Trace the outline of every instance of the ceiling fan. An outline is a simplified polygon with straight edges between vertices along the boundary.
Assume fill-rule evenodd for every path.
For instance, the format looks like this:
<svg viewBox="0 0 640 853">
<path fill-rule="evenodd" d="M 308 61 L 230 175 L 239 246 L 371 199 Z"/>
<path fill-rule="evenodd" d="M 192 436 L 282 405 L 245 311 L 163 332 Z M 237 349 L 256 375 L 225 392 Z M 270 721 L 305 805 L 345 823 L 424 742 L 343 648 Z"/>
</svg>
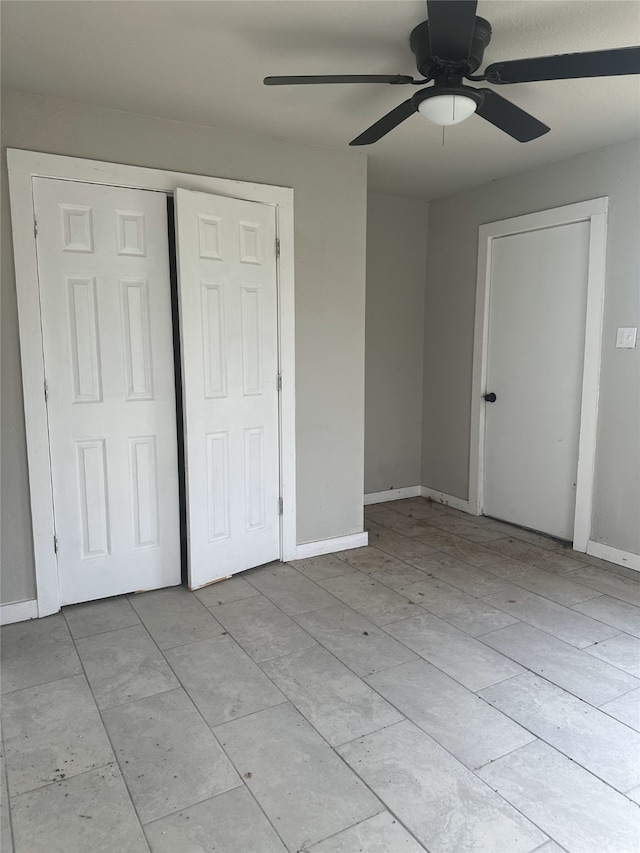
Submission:
<svg viewBox="0 0 640 853">
<path fill-rule="evenodd" d="M 527 142 L 546 134 L 550 128 L 491 89 L 470 87 L 464 84 L 463 80 L 484 81 L 497 85 L 526 82 L 636 74 L 640 74 L 640 46 L 497 62 L 486 67 L 482 75 L 472 76 L 482 63 L 484 52 L 491 39 L 491 25 L 486 19 L 476 16 L 477 0 L 427 0 L 428 19 L 414 28 L 410 35 L 410 46 L 416 58 L 417 68 L 424 80 L 402 75 L 357 75 L 273 76 L 264 78 L 264 85 L 293 85 L 347 83 L 385 83 L 393 85 L 409 84 L 419 86 L 434 82 L 431 87 L 421 90 L 392 110 L 348 144 L 354 146 L 375 143 L 417 111 L 432 122 L 442 125 L 456 124 L 475 113 L 520 142 Z"/>
</svg>

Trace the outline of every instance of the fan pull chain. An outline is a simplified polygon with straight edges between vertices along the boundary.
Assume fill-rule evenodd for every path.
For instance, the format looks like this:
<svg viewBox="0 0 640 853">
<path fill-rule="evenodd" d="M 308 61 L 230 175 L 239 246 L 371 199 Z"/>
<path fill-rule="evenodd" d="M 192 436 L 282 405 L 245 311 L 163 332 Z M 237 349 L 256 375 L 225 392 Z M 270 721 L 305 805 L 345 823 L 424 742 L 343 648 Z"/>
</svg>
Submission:
<svg viewBox="0 0 640 853">
<path fill-rule="evenodd" d="M 455 119 L 456 94 L 455 91 L 453 95 L 452 114 L 452 119 L 456 120 Z M 445 125 L 442 125 L 442 147 L 445 147 Z"/>
</svg>

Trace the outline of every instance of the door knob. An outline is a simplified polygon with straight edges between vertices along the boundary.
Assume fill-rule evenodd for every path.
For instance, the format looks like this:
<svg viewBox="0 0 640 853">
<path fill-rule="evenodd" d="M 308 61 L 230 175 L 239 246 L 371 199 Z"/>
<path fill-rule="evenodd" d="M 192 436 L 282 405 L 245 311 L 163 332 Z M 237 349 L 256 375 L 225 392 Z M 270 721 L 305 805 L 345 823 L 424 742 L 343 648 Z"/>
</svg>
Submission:
<svg viewBox="0 0 640 853">
<path fill-rule="evenodd" d="M 483 395 L 485 401 L 490 403 L 495 402 L 497 398 L 495 393 L 491 392 Z"/>
</svg>

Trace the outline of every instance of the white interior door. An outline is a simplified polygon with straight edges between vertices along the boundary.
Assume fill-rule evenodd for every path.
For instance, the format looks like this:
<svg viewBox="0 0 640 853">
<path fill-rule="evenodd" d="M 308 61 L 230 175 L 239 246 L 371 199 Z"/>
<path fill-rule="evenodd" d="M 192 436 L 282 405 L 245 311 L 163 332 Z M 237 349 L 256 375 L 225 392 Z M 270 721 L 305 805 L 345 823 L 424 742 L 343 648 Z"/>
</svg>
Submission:
<svg viewBox="0 0 640 853">
<path fill-rule="evenodd" d="M 38 262 L 48 412 L 60 598 L 63 605 L 134 591 L 179 584 L 181 579 L 176 423 L 166 197 L 160 193 L 37 178 L 34 182 Z"/>
<path fill-rule="evenodd" d="M 486 402 L 484 462 L 484 514 L 569 540 L 573 539 L 584 351 L 589 251 L 589 221 L 584 221 L 500 237 L 492 241 L 486 391 L 496 395 L 495 402 Z"/>
<path fill-rule="evenodd" d="M 176 208 L 185 439 L 189 564 L 189 587 L 196 588 L 214 580 L 280 558 L 278 348 L 275 209 L 267 205 L 177 189 Z"/>
</svg>

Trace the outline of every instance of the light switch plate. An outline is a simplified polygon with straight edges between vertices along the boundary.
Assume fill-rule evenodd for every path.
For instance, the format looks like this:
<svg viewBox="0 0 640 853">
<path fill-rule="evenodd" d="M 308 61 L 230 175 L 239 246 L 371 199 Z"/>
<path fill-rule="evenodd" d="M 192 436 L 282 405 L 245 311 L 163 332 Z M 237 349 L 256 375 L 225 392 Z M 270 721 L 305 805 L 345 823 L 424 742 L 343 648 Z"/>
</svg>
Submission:
<svg viewBox="0 0 640 853">
<path fill-rule="evenodd" d="M 616 348 L 635 348 L 636 344 L 637 331 L 637 327 L 620 327 L 617 329 Z"/>
</svg>

